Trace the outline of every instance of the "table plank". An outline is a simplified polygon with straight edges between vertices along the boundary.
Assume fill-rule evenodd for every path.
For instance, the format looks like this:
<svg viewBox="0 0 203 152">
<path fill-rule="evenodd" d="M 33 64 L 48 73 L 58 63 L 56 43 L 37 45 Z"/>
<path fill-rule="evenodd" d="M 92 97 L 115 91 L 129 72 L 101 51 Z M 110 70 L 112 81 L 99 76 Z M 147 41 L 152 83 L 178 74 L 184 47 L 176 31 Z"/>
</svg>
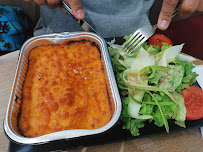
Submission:
<svg viewBox="0 0 203 152">
<path fill-rule="evenodd" d="M 194 129 L 183 130 L 178 132 L 174 132 L 169 134 L 165 134 L 153 136 L 137 139 L 109 144 L 94 146 L 79 149 L 71 150 L 66 151 L 68 152 L 127 152 L 142 151 L 146 152 L 161 151 L 169 151 L 173 152 L 177 151 L 196 152 L 203 151 L 203 144 L 199 128 L 192 128 Z M 0 130 L 0 147 L 3 152 L 8 150 L 8 145 L 9 141 L 5 135 L 3 129 L 3 121 L 4 117 L 7 107 L 15 73 L 18 57 L 19 51 L 17 51 L 1 56 L 0 57 L 0 100 L 0 123 L 1 121 Z M 194 63 L 198 65 L 203 64 L 203 61 L 197 59 Z"/>
<path fill-rule="evenodd" d="M 168 134 L 151 136 L 152 137 L 146 137 L 139 139 L 131 140 L 123 142 L 119 142 L 111 144 L 102 145 L 85 148 L 76 150 L 68 151 L 66 152 L 138 152 L 167 152 L 198 152 L 203 151 L 203 143 L 201 137 L 200 131 L 196 128 L 197 129 L 190 129 L 182 131 L 172 133 Z"/>
<path fill-rule="evenodd" d="M 1 121 L 0 130 L 0 151 L 4 152 L 7 151 L 8 147 L 8 143 L 9 141 L 5 135 L 3 129 L 3 121 L 8 104 L 10 94 L 12 87 L 13 82 L 16 68 L 18 57 L 19 51 L 17 51 L 1 56 L 0 57 L 0 123 Z"/>
</svg>

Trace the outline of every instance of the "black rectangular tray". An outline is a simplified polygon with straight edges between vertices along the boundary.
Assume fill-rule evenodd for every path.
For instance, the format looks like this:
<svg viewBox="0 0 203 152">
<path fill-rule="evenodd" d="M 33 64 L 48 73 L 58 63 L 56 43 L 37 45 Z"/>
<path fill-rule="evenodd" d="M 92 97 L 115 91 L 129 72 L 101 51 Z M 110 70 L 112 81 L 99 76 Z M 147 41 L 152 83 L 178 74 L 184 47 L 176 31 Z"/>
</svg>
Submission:
<svg viewBox="0 0 203 152">
<path fill-rule="evenodd" d="M 147 122 L 144 128 L 140 129 L 140 136 L 136 136 L 136 137 L 132 136 L 129 130 L 126 130 L 122 129 L 122 122 L 120 119 L 112 128 L 105 132 L 96 135 L 92 135 L 81 137 L 79 137 L 71 139 L 54 141 L 47 143 L 39 145 L 30 145 L 20 144 L 10 140 L 8 151 L 11 152 L 17 152 L 15 151 L 22 152 L 37 152 L 44 151 L 42 152 L 50 151 L 63 150 L 67 150 L 86 147 L 90 146 L 108 144 L 106 143 L 111 143 L 135 139 L 162 134 L 166 134 L 165 128 L 161 126 L 161 128 Z M 193 128 L 198 128 L 202 126 L 203 126 L 203 118 L 198 120 L 192 121 L 186 121 L 186 128 L 182 128 L 176 125 L 175 125 L 173 120 L 169 120 L 169 124 L 170 132 L 174 132 Z M 123 43 L 123 39 L 121 38 L 117 38 L 116 40 L 117 44 L 121 44 Z M 197 82 L 193 85 L 200 87 L 198 83 Z M 111 39 L 107 39 L 108 42 Z"/>
</svg>

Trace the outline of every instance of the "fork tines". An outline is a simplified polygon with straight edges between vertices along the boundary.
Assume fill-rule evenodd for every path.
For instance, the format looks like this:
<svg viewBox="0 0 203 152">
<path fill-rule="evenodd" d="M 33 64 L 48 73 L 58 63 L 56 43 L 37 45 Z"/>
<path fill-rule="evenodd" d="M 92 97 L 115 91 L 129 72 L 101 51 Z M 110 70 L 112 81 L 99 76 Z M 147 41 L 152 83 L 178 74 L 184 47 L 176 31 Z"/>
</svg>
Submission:
<svg viewBox="0 0 203 152">
<path fill-rule="evenodd" d="M 123 51 L 129 54 L 132 54 L 142 43 L 146 41 L 145 35 L 144 37 L 141 32 L 137 31 L 130 37 L 130 38 L 126 44 L 125 45 L 123 49 Z"/>
</svg>

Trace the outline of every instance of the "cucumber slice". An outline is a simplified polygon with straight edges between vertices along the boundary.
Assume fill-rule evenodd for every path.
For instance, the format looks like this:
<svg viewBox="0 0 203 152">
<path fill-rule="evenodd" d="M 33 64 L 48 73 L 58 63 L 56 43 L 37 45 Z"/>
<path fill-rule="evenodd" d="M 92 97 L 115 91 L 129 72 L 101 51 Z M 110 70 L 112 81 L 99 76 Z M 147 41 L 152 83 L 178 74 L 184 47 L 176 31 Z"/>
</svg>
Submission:
<svg viewBox="0 0 203 152">
<path fill-rule="evenodd" d="M 130 97 L 135 101 L 137 101 L 141 103 L 143 99 L 145 92 L 146 91 L 134 89 L 130 92 Z M 130 91 L 130 90 L 129 89 L 129 91 Z"/>
<path fill-rule="evenodd" d="M 128 114 L 133 118 L 140 119 L 149 119 L 154 118 L 150 115 L 139 115 L 140 107 L 141 109 L 141 104 L 139 104 L 133 101 L 130 101 L 128 105 L 128 109 L 126 110 L 128 110 Z"/>
</svg>

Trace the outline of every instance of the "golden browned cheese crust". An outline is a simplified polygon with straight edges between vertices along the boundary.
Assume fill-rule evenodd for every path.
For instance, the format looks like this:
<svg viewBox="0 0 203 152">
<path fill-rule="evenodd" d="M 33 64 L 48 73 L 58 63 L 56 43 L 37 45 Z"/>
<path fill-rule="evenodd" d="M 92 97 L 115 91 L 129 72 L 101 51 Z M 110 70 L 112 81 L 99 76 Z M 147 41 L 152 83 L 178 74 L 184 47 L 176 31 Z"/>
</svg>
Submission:
<svg viewBox="0 0 203 152">
<path fill-rule="evenodd" d="M 94 129 L 99 128 L 107 124 L 110 120 L 112 116 L 111 112 L 111 108 L 108 96 L 103 68 L 100 57 L 100 53 L 97 47 L 90 42 L 80 42 L 82 41 L 73 43 L 57 45 L 41 46 L 35 48 L 30 52 L 28 69 L 23 88 L 23 98 L 21 108 L 21 114 L 19 120 L 19 128 L 24 136 L 29 137 L 35 137 L 58 131 L 73 129 Z"/>
</svg>

